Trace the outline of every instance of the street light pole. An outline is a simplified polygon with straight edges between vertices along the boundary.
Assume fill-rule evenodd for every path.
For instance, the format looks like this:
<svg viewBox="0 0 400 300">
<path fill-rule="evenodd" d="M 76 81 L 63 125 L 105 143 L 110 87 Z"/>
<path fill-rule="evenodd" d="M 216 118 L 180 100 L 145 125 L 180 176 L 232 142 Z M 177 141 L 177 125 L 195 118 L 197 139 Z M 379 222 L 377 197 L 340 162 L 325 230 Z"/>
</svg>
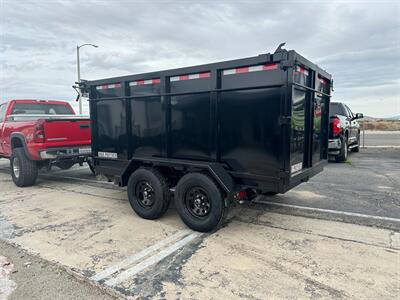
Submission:
<svg viewBox="0 0 400 300">
<path fill-rule="evenodd" d="M 81 47 L 86 46 L 91 46 L 96 48 L 99 46 L 92 44 L 82 44 L 81 46 L 77 45 L 76 49 L 77 51 L 77 79 L 79 84 L 81 82 L 80 73 L 80 58 L 79 51 Z M 79 114 L 82 115 L 82 96 L 80 90 L 79 93 Z"/>
<path fill-rule="evenodd" d="M 80 75 L 80 62 L 79 51 L 80 47 L 78 45 L 77 48 L 77 80 L 79 84 L 81 82 Z M 82 115 L 82 96 L 80 90 L 79 91 L 79 114 Z"/>
</svg>

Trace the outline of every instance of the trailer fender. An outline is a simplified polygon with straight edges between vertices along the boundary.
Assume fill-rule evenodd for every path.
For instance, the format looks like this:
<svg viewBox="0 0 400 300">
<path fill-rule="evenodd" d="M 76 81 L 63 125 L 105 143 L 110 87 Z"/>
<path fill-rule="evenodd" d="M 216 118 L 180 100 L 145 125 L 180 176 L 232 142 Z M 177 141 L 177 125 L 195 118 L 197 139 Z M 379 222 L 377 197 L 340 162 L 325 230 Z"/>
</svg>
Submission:
<svg viewBox="0 0 400 300">
<path fill-rule="evenodd" d="M 236 191 L 236 185 L 232 177 L 228 172 L 221 164 L 212 162 L 207 163 L 203 162 L 186 161 L 170 159 L 156 158 L 149 158 L 145 159 L 132 159 L 121 175 L 119 186 L 126 186 L 128 182 L 130 175 L 137 169 L 142 166 L 148 166 L 155 167 L 159 166 L 168 167 L 184 167 L 191 168 L 202 169 L 210 175 L 220 186 L 226 194 L 230 194 Z"/>
<path fill-rule="evenodd" d="M 124 170 L 120 177 L 119 186 L 126 186 L 128 183 L 129 178 L 132 173 L 142 165 L 143 164 L 139 161 L 135 160 L 130 160 L 129 164 L 127 166 Z"/>
<path fill-rule="evenodd" d="M 210 174 L 219 184 L 227 194 L 229 194 L 235 191 L 235 183 L 231 175 L 225 170 L 221 164 L 215 163 L 210 163 L 208 166 L 208 170 Z"/>
</svg>

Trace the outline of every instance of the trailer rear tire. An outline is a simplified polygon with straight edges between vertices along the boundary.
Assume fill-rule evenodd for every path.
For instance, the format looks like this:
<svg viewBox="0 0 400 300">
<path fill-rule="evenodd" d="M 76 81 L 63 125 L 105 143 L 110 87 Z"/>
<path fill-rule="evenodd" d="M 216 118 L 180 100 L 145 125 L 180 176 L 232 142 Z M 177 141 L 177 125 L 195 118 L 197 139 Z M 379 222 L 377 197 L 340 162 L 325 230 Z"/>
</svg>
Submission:
<svg viewBox="0 0 400 300">
<path fill-rule="evenodd" d="M 35 184 L 38 174 L 38 170 L 36 162 L 31 160 L 27 157 L 23 148 L 14 148 L 10 160 L 10 165 L 11 173 L 13 181 L 18 187 L 22 187 L 31 186 Z"/>
<path fill-rule="evenodd" d="M 170 199 L 169 187 L 166 180 L 162 174 L 155 169 L 147 168 L 140 168 L 131 174 L 127 185 L 129 202 L 134 211 L 141 217 L 147 219 L 156 219 L 162 216 L 168 210 Z"/>
<path fill-rule="evenodd" d="M 225 207 L 222 193 L 216 183 L 207 175 L 200 173 L 190 173 L 183 176 L 179 181 L 176 187 L 175 194 L 175 203 L 176 209 L 182 220 L 188 227 L 194 230 L 202 232 L 209 232 L 218 229 L 223 222 L 226 215 L 227 208 Z"/>
</svg>

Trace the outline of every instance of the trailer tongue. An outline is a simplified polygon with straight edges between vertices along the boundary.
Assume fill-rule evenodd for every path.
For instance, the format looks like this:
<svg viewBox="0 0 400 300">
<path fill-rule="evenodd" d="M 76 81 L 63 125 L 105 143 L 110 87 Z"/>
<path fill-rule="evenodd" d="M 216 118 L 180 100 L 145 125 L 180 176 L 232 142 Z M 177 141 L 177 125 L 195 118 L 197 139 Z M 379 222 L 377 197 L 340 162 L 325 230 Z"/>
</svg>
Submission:
<svg viewBox="0 0 400 300">
<path fill-rule="evenodd" d="M 289 51 L 278 48 L 276 53 L 191 67 L 84 82 L 81 87 L 83 93 L 89 93 L 92 125 L 92 152 L 94 156 L 96 172 L 113 178 L 115 182 L 122 186 L 128 185 L 129 200 L 134 210 L 142 217 L 152 219 L 160 217 L 168 207 L 171 191 L 175 191 L 175 205 L 183 221 L 194 230 L 211 231 L 220 224 L 231 201 L 240 200 L 259 194 L 283 193 L 321 171 L 327 160 L 327 156 L 331 76 L 326 72 L 294 51 Z"/>
</svg>

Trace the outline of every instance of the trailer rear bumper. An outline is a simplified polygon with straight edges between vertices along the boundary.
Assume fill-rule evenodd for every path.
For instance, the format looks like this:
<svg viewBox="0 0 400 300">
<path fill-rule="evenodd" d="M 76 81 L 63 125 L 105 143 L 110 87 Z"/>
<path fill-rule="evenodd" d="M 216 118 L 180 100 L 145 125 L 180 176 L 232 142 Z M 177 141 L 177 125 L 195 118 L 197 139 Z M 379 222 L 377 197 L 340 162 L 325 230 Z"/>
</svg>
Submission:
<svg viewBox="0 0 400 300">
<path fill-rule="evenodd" d="M 289 184 L 285 186 L 284 187 L 284 191 L 282 192 L 286 192 L 291 189 L 303 182 L 307 182 L 310 178 L 323 171 L 324 166 L 328 164 L 328 160 L 323 160 L 312 166 L 314 167 L 304 169 L 299 173 L 295 175 L 289 179 Z"/>
</svg>

